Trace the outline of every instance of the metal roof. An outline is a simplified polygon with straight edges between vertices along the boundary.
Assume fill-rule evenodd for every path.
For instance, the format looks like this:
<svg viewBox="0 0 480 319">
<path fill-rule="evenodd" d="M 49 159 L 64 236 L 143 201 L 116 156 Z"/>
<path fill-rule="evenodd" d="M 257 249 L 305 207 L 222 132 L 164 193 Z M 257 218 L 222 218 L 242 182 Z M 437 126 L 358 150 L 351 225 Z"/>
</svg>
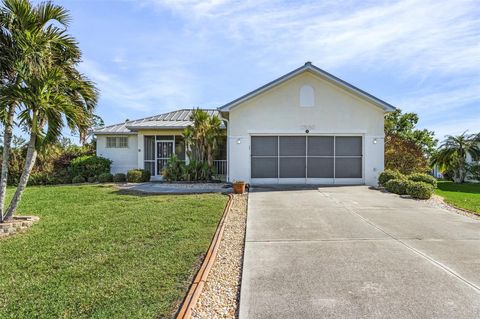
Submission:
<svg viewBox="0 0 480 319">
<path fill-rule="evenodd" d="M 94 134 L 136 134 L 136 130 L 147 129 L 183 129 L 192 124 L 190 118 L 194 109 L 183 109 L 175 111 L 140 119 L 98 128 L 94 129 Z M 215 115 L 220 117 L 219 111 L 211 109 L 202 109 L 205 111 L 211 116 Z M 225 128 L 224 124 L 222 122 L 222 128 Z"/>
<path fill-rule="evenodd" d="M 298 75 L 304 72 L 309 71 L 328 81 L 334 83 L 350 92 L 359 96 L 381 108 L 386 112 L 391 112 L 396 110 L 396 108 L 390 104 L 364 91 L 341 79 L 317 67 L 310 62 L 306 62 L 304 65 L 280 77 L 273 81 L 268 83 L 263 86 L 240 97 L 218 108 L 218 110 L 227 112 L 231 109 L 244 102 Z"/>
</svg>

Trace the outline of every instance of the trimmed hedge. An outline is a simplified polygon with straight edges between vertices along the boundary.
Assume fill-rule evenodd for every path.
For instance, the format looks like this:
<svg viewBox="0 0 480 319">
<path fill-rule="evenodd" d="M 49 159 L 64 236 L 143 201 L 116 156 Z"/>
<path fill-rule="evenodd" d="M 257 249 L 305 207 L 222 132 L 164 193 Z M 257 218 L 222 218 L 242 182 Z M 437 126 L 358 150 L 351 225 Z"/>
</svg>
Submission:
<svg viewBox="0 0 480 319">
<path fill-rule="evenodd" d="M 384 186 L 386 186 L 386 183 L 391 180 L 396 179 L 401 179 L 404 177 L 403 176 L 400 172 L 392 170 L 387 169 L 380 173 L 379 178 L 378 176 L 379 185 Z"/>
<path fill-rule="evenodd" d="M 72 183 L 76 184 L 81 183 L 85 183 L 86 181 L 84 177 L 80 175 L 77 176 L 76 176 L 72 179 Z"/>
<path fill-rule="evenodd" d="M 103 173 L 109 173 L 112 161 L 106 158 L 101 157 L 93 155 L 87 155 L 85 156 L 81 156 L 74 159 L 70 162 L 70 168 L 72 176 L 82 176 L 86 179 L 93 177 L 98 176 Z"/>
<path fill-rule="evenodd" d="M 407 195 L 407 190 L 408 184 L 412 183 L 412 182 L 405 179 L 399 178 L 401 179 L 392 179 L 387 182 L 386 181 L 385 187 L 389 192 L 394 193 L 400 195 Z"/>
<path fill-rule="evenodd" d="M 132 169 L 127 172 L 127 176 L 126 177 L 128 182 L 131 183 L 135 183 L 148 182 L 150 179 L 150 172 L 142 169 Z"/>
<path fill-rule="evenodd" d="M 109 173 L 103 173 L 98 176 L 98 182 L 103 183 L 113 182 L 113 175 Z"/>
<path fill-rule="evenodd" d="M 419 199 L 428 199 L 432 196 L 434 189 L 434 187 L 430 184 L 423 182 L 409 182 L 407 186 L 407 194 L 414 198 Z"/>
<path fill-rule="evenodd" d="M 118 173 L 113 176 L 113 182 L 119 183 L 127 181 L 126 180 L 126 175 L 122 173 Z"/>
<path fill-rule="evenodd" d="M 432 185 L 435 189 L 437 186 L 437 179 L 432 176 L 427 174 L 417 173 L 413 173 L 415 174 L 408 175 L 407 178 L 412 181 L 417 182 L 423 182 Z"/>
</svg>

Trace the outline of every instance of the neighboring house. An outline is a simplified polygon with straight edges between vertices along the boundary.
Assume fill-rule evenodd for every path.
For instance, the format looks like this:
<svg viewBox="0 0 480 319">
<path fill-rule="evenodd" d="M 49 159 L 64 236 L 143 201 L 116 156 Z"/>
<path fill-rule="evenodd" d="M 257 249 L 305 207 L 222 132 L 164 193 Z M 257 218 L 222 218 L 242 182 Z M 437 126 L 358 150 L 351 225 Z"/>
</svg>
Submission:
<svg viewBox="0 0 480 319">
<path fill-rule="evenodd" d="M 217 114 L 223 118 L 227 132 L 226 146 L 216 162 L 218 173 L 226 173 L 228 181 L 243 180 L 251 183 L 338 184 L 359 184 L 376 185 L 378 175 L 384 168 L 384 114 L 396 110 L 393 106 L 355 87 L 307 62 L 305 65 L 215 110 L 208 110 L 210 114 Z M 112 159 L 112 173 L 124 172 L 132 168 L 146 168 L 152 173 L 152 180 L 161 179 L 161 169 L 174 152 L 187 161 L 181 131 L 190 124 L 189 117 L 192 110 L 180 110 L 160 115 L 101 128 L 95 131 L 97 138 L 97 155 Z"/>
<path fill-rule="evenodd" d="M 471 165 L 476 165 L 474 164 L 480 165 L 480 160 L 476 161 L 472 158 L 470 154 L 467 154 L 467 163 Z M 480 182 L 480 180 L 476 179 L 475 177 L 470 174 L 467 174 L 466 179 L 466 181 L 471 182 Z"/>
</svg>

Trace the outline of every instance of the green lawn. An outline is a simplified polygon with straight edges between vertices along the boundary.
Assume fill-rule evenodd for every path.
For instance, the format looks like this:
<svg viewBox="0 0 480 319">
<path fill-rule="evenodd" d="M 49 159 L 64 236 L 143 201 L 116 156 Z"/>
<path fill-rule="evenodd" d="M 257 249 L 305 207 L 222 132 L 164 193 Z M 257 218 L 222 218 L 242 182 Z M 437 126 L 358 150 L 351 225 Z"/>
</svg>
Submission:
<svg viewBox="0 0 480 319">
<path fill-rule="evenodd" d="M 26 232 L 0 241 L 0 318 L 157 318 L 170 317 L 183 297 L 201 257 L 208 247 L 222 213 L 227 197 L 219 194 L 174 196 L 144 196 L 119 194 L 113 187 L 104 185 L 28 187 L 18 214 L 40 215 L 41 220 Z"/>
<path fill-rule="evenodd" d="M 440 196 L 444 198 L 446 202 L 454 206 L 474 212 L 480 215 L 480 184 L 456 184 L 452 182 L 448 181 L 438 181 L 438 189 L 436 189 L 435 193 Z"/>
</svg>

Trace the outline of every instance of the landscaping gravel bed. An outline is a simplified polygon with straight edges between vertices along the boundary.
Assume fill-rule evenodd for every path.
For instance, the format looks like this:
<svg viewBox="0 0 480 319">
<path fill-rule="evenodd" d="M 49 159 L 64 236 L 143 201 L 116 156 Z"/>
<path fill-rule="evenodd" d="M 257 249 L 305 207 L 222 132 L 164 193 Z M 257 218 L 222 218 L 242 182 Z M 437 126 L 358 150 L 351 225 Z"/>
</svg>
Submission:
<svg viewBox="0 0 480 319">
<path fill-rule="evenodd" d="M 232 207 L 226 222 L 223 235 L 216 259 L 209 274 L 203 290 L 192 313 L 192 318 L 236 318 L 238 315 L 238 302 L 240 294 L 240 287 L 242 270 L 247 208 L 247 194 L 241 195 L 234 195 Z"/>
</svg>

